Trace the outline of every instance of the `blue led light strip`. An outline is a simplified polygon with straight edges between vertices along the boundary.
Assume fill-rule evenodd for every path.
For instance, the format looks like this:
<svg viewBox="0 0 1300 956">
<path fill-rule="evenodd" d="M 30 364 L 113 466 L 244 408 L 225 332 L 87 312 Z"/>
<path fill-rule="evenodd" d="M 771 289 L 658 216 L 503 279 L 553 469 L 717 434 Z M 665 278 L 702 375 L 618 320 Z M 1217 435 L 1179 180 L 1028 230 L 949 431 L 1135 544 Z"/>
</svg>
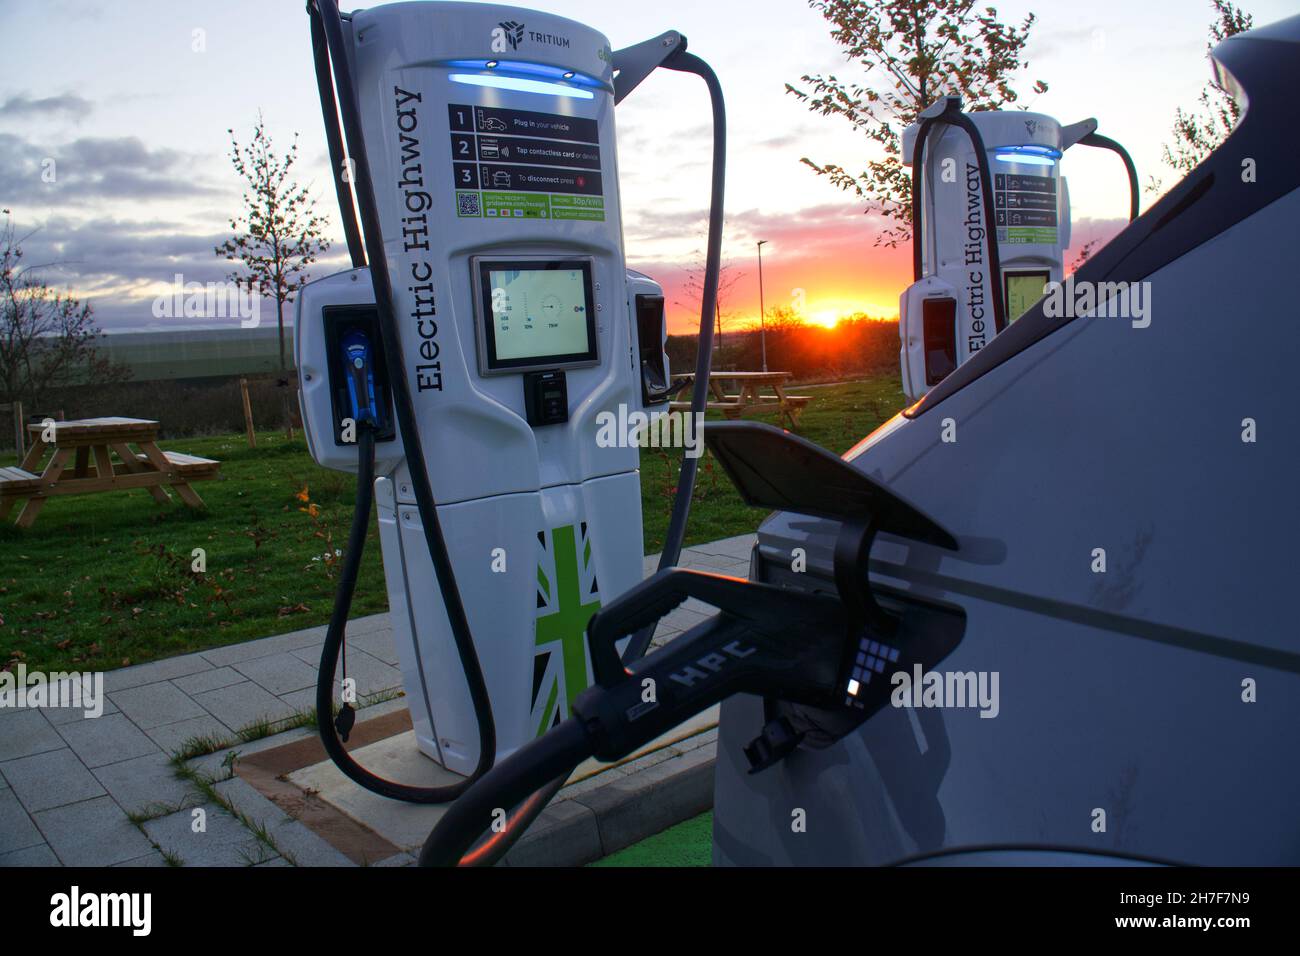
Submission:
<svg viewBox="0 0 1300 956">
<path fill-rule="evenodd" d="M 448 75 L 451 81 L 464 84 L 540 94 L 544 94 L 583 99 L 593 99 L 594 95 L 592 91 L 558 83 L 499 74 L 475 74 L 453 73 Z"/>
<path fill-rule="evenodd" d="M 996 147 L 994 159 L 1004 162 L 1048 166 L 1052 166 L 1061 155 L 1061 151 L 1052 147 L 1028 144 L 1026 145 Z"/>
</svg>

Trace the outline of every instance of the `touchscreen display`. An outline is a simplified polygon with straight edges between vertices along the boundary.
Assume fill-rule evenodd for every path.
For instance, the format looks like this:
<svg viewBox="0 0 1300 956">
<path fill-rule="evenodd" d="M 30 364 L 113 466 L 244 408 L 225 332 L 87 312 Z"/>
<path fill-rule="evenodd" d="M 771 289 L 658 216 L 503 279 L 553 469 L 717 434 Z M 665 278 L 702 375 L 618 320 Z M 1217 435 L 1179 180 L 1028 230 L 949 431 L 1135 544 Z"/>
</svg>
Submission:
<svg viewBox="0 0 1300 956">
<path fill-rule="evenodd" d="M 500 369 L 592 360 L 596 358 L 594 327 L 591 264 L 585 260 L 563 260 L 551 262 L 479 262 L 480 279 L 489 368 Z"/>
<path fill-rule="evenodd" d="M 1008 273 L 1005 276 L 1005 301 L 1008 323 L 1013 322 L 1035 305 L 1044 294 L 1049 278 L 1048 271 L 1040 272 Z"/>
</svg>

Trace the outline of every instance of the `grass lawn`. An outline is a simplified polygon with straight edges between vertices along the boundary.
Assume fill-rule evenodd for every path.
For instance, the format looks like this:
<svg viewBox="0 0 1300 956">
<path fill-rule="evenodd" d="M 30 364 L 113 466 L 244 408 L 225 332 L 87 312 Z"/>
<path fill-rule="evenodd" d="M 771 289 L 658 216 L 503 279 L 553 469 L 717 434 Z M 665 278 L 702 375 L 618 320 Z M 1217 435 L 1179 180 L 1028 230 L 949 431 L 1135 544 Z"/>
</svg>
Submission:
<svg viewBox="0 0 1300 956">
<path fill-rule="evenodd" d="M 355 496 L 355 479 L 314 465 L 303 441 L 265 432 L 251 450 L 241 435 L 161 441 L 161 447 L 221 460 L 223 479 L 194 485 L 209 507 L 197 513 L 178 503 L 163 508 L 143 490 L 50 499 L 32 529 L 17 530 L 10 519 L 0 524 L 0 667 L 20 661 L 40 671 L 108 669 L 326 623 L 331 608 L 339 565 L 333 552 L 345 544 Z M 800 434 L 841 453 L 904 405 L 897 374 L 868 381 L 817 389 L 802 418 Z M 708 454 L 702 461 L 688 528 L 687 544 L 753 531 L 765 515 L 745 505 Z M 642 454 L 645 551 L 661 549 L 672 505 L 680 453 L 647 448 Z M 359 616 L 387 609 L 377 527 L 373 521 L 352 614 Z M 205 551 L 206 571 L 193 570 L 197 547 Z"/>
</svg>

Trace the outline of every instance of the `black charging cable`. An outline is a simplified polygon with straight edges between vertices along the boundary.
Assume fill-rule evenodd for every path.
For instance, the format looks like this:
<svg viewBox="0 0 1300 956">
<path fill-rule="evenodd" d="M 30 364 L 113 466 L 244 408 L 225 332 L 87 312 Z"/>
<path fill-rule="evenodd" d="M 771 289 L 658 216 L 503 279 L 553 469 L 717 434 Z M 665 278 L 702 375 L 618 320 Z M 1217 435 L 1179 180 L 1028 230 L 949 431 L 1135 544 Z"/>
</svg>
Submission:
<svg viewBox="0 0 1300 956">
<path fill-rule="evenodd" d="M 496 745 L 495 726 L 485 681 L 456 581 L 432 492 L 409 383 L 404 374 L 394 374 L 390 383 L 407 465 L 426 542 L 453 637 L 465 676 L 479 730 L 479 757 L 471 776 L 443 787 L 417 787 L 386 780 L 362 768 L 345 749 L 338 730 L 355 717 L 341 716 L 339 726 L 332 719 L 333 677 L 355 586 L 373 501 L 374 435 L 365 423 L 358 423 L 358 502 L 349 539 L 349 547 L 324 648 L 317 686 L 318 724 L 327 753 L 350 779 L 367 789 L 384 796 L 415 803 L 443 803 L 455 799 L 494 764 Z M 337 0 L 314 0 L 309 4 L 318 70 L 331 64 L 345 139 L 329 137 L 330 117 L 324 117 L 331 146 L 346 144 L 360 215 L 383 347 L 394 368 L 404 367 L 380 222 Z M 328 101 L 318 72 L 322 105 Z M 352 210 L 343 210 L 345 221 Z"/>
<path fill-rule="evenodd" d="M 1121 144 L 1110 138 L 1094 132 L 1080 138 L 1079 143 L 1087 146 L 1109 150 L 1115 153 L 1119 156 L 1125 167 L 1130 189 L 1130 222 L 1139 217 L 1140 191 L 1136 169 L 1131 156 Z"/>
</svg>

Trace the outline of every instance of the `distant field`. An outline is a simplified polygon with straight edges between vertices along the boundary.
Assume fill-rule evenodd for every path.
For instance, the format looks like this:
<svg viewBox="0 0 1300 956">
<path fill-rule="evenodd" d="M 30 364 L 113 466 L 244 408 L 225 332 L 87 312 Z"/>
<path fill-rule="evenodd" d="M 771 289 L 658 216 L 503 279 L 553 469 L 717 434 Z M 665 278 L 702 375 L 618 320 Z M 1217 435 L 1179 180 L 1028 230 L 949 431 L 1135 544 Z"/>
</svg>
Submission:
<svg viewBox="0 0 1300 956">
<path fill-rule="evenodd" d="M 325 623 L 333 601 L 337 572 L 325 557 L 344 545 L 356 495 L 353 477 L 316 467 L 301 440 L 289 441 L 281 434 L 263 433 L 252 450 L 240 435 L 161 442 L 162 447 L 221 460 L 224 480 L 195 485 L 209 507 L 205 512 L 156 505 L 144 490 L 50 499 L 32 530 L 19 531 L 6 521 L 0 528 L 0 664 L 22 660 L 32 669 L 107 669 Z M 897 375 L 810 391 L 816 397 L 803 415 L 800 433 L 838 453 L 845 450 L 904 405 Z M 746 506 L 708 454 L 702 461 L 686 539 L 692 543 L 753 531 L 765 515 Z M 670 514 L 680 454 L 647 449 L 642 454 L 645 551 L 660 550 Z M 387 609 L 376 525 L 373 520 L 353 611 L 354 617 Z M 195 547 L 206 550 L 206 572 L 190 570 Z"/>
</svg>

